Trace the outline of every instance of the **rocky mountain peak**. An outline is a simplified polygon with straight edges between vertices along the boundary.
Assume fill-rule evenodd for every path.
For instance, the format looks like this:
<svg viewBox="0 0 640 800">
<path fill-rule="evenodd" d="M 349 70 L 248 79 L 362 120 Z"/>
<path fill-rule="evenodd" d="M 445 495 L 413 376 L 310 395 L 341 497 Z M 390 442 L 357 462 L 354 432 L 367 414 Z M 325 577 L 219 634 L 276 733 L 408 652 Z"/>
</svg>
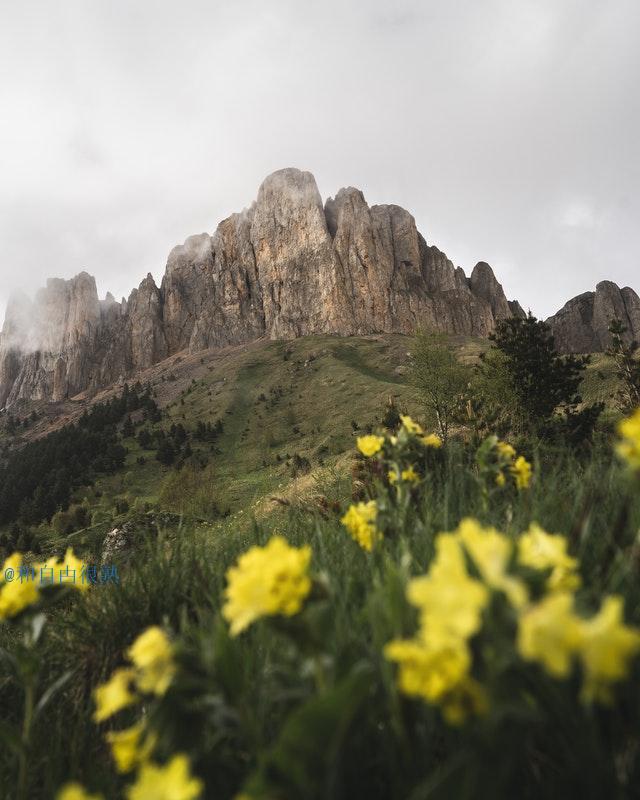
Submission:
<svg viewBox="0 0 640 800">
<path fill-rule="evenodd" d="M 586 292 L 571 299 L 554 315 L 547 320 L 551 326 L 559 349 L 563 352 L 572 353 L 587 353 L 605 350 L 611 342 L 608 329 L 611 319 L 618 318 L 627 329 L 626 339 L 640 339 L 640 299 L 634 290 L 629 287 L 620 288 L 612 281 L 602 281 L 596 285 L 595 292 Z"/>
<path fill-rule="evenodd" d="M 512 313 L 501 285 L 497 280 L 491 267 L 485 261 L 480 261 L 475 266 L 472 272 L 469 280 L 469 284 L 472 291 L 479 296 L 484 298 L 489 304 L 496 320 L 511 317 Z"/>
<path fill-rule="evenodd" d="M 94 279 L 84 271 L 71 280 L 51 279 L 32 301 L 22 297 L 11 302 L 0 339 L 0 408 L 25 399 L 58 400 L 119 381 L 181 350 L 195 351 L 248 342 L 263 337 L 282 339 L 318 334 L 357 335 L 384 332 L 411 333 L 418 327 L 456 334 L 486 336 L 500 319 L 524 312 L 516 301 L 509 303 L 489 264 L 478 261 L 469 278 L 418 231 L 413 215 L 396 204 L 369 206 L 362 191 L 353 187 L 342 188 L 323 204 L 313 174 L 289 167 L 269 175 L 260 186 L 255 203 L 220 222 L 214 232 L 193 235 L 170 251 L 160 288 L 150 274 L 119 304 L 110 294 L 100 303 Z M 600 347 L 603 327 L 610 312 L 622 314 L 631 331 L 640 331 L 640 308 L 635 292 L 604 282 L 593 292 L 572 301 L 552 319 L 561 346 L 567 349 Z"/>
</svg>

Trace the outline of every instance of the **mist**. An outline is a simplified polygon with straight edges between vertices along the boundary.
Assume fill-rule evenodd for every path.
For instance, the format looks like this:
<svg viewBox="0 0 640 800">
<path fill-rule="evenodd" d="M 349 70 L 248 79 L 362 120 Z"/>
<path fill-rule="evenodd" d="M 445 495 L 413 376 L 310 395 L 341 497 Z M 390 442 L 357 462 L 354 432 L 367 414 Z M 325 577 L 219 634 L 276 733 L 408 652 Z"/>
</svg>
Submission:
<svg viewBox="0 0 640 800">
<path fill-rule="evenodd" d="M 313 172 L 324 200 L 348 184 L 362 189 L 369 204 L 394 202 L 412 212 L 421 233 L 468 273 L 479 259 L 490 263 L 508 295 L 543 318 L 603 278 L 638 289 L 640 100 L 638 96 L 640 7 L 630 0 L 605 5 L 594 2 L 389 2 L 261 3 L 242 0 L 231 5 L 192 0 L 181 3 L 65 0 L 55 3 L 29 1 L 3 5 L 0 15 L 0 94 L 2 173 L 0 192 L 0 317 L 9 294 L 17 288 L 31 294 L 51 276 L 69 278 L 84 269 L 96 277 L 100 294 L 127 295 L 149 271 L 160 282 L 169 251 L 192 234 L 214 231 L 219 220 L 251 204 L 265 175 L 288 165 Z"/>
</svg>

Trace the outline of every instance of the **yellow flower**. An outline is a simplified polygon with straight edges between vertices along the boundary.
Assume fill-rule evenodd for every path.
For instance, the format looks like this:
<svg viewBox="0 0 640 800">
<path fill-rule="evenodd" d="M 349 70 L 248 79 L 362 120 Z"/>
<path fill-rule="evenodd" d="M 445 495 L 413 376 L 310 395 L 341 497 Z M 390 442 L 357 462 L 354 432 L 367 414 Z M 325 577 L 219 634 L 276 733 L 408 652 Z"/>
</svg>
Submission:
<svg viewBox="0 0 640 800">
<path fill-rule="evenodd" d="M 20 577 L 20 570 L 22 566 L 22 557 L 20 553 L 14 553 L 4 561 L 0 578 L 0 620 L 5 620 L 14 617 L 29 606 L 37 602 L 39 597 L 36 581 L 29 576 Z M 7 581 L 4 577 L 10 575 L 12 569 L 12 579 Z"/>
<path fill-rule="evenodd" d="M 500 472 L 496 475 L 495 482 L 500 488 L 504 486 L 506 482 L 506 480 L 505 476 L 503 472 Z"/>
<path fill-rule="evenodd" d="M 142 633 L 128 649 L 127 655 L 136 667 L 136 684 L 141 691 L 161 695 L 165 693 L 175 674 L 175 665 L 173 659 L 173 649 L 169 639 L 162 629 L 157 626 L 152 626 Z"/>
<path fill-rule="evenodd" d="M 102 794 L 91 794 L 86 791 L 82 785 L 76 782 L 71 782 L 64 785 L 58 792 L 56 796 L 56 800 L 102 800 Z"/>
<path fill-rule="evenodd" d="M 369 457 L 373 456 L 381 450 L 384 443 L 384 437 L 375 435 L 367 435 L 357 438 L 357 448 L 364 456 Z"/>
<path fill-rule="evenodd" d="M 385 646 L 384 653 L 386 658 L 399 664 L 398 685 L 401 691 L 408 696 L 421 697 L 430 702 L 437 702 L 447 693 L 464 680 L 470 667 L 470 655 L 465 642 L 459 639 L 451 638 L 435 646 L 430 646 L 421 640 L 393 640 Z"/>
<path fill-rule="evenodd" d="M 13 570 L 13 574 L 16 575 L 19 573 L 22 562 L 22 554 L 19 552 L 14 552 L 11 556 L 7 557 L 2 567 L 2 571 L 0 574 L 0 585 L 5 581 L 5 574 L 8 569 Z"/>
<path fill-rule="evenodd" d="M 130 668 L 120 668 L 115 670 L 110 679 L 105 683 L 97 687 L 94 691 L 94 696 L 96 708 L 93 718 L 95 722 L 100 722 L 110 717 L 114 714 L 137 701 L 137 697 L 131 692 L 131 685 L 135 677 L 135 671 Z"/>
<path fill-rule="evenodd" d="M 407 597 L 412 604 L 421 610 L 421 637 L 432 641 L 450 637 L 467 638 L 473 634 L 480 628 L 482 611 L 488 602 L 488 592 L 481 582 L 468 575 L 463 553 L 456 537 L 451 534 L 439 534 L 436 539 L 436 555 L 427 575 L 410 581 L 407 590 Z"/>
<path fill-rule="evenodd" d="M 416 483 L 420 481 L 420 477 L 414 470 L 413 466 L 408 467 L 410 468 L 405 469 L 401 472 L 401 476 L 402 480 L 407 482 Z"/>
<path fill-rule="evenodd" d="M 622 440 L 616 447 L 618 455 L 624 459 L 632 469 L 640 470 L 640 407 L 631 416 L 621 421 L 618 425 L 618 432 Z"/>
<path fill-rule="evenodd" d="M 640 650 L 640 632 L 625 625 L 623 621 L 623 602 L 620 596 L 610 596 L 605 598 L 598 614 L 582 623 L 582 638 L 580 650 L 580 657 L 584 670 L 584 681 L 582 696 L 585 701 L 597 700 L 607 703 L 611 698 L 611 684 L 626 678 L 630 661 Z"/>
<path fill-rule="evenodd" d="M 424 432 L 422 428 L 418 423 L 414 422 L 410 416 L 406 415 L 399 415 L 403 426 L 407 431 L 407 432 L 421 436 L 423 436 Z"/>
<path fill-rule="evenodd" d="M 421 437 L 422 444 L 428 447 L 437 448 L 435 449 L 442 447 L 442 440 L 439 436 L 434 433 Z"/>
<path fill-rule="evenodd" d="M 390 470 L 387 474 L 388 479 L 390 484 L 396 484 L 399 478 L 398 476 L 398 472 L 395 470 Z"/>
<path fill-rule="evenodd" d="M 515 458 L 516 452 L 512 445 L 508 443 L 499 440 L 496 444 L 496 448 L 499 454 L 504 460 L 511 461 Z"/>
<path fill-rule="evenodd" d="M 512 542 L 506 537 L 493 528 L 483 528 L 475 519 L 467 518 L 461 522 L 456 532 L 487 585 L 496 590 L 503 591 L 511 603 L 516 608 L 522 608 L 528 600 L 528 593 L 522 581 L 508 574 L 507 569 L 511 560 L 513 549 Z"/>
<path fill-rule="evenodd" d="M 453 688 L 442 701 L 442 710 L 444 718 L 450 725 L 457 726 L 461 725 L 471 716 L 481 716 L 487 713 L 489 706 L 487 695 L 483 686 L 473 678 L 468 676 L 458 685 Z"/>
<path fill-rule="evenodd" d="M 252 547 L 238 559 L 237 565 L 230 568 L 227 572 L 226 602 L 222 611 L 224 618 L 230 623 L 232 636 L 237 635 L 262 616 L 279 614 L 291 616 L 299 612 L 311 588 L 311 581 L 307 573 L 312 551 L 308 546 L 300 548 L 291 547 L 281 536 L 273 536 L 265 547 Z"/>
<path fill-rule="evenodd" d="M 341 522 L 355 541 L 367 552 L 371 552 L 375 543 L 382 537 L 381 532 L 376 528 L 377 510 L 376 501 L 372 500 L 368 502 L 360 502 L 351 506 L 341 520 Z"/>
<path fill-rule="evenodd" d="M 63 585 L 70 586 L 80 591 L 86 591 L 91 585 L 86 575 L 86 563 L 75 556 L 72 548 L 67 548 L 64 558 L 60 559 L 56 556 L 49 557 L 46 562 L 34 564 L 34 568 L 38 577 L 52 585 Z M 40 573 L 41 569 L 47 572 Z"/>
<path fill-rule="evenodd" d="M 514 478 L 518 489 L 523 489 L 528 488 L 531 480 L 532 474 L 531 464 L 522 456 L 519 456 L 511 466 L 510 471 Z"/>
<path fill-rule="evenodd" d="M 62 561 L 57 568 L 62 572 L 62 583 L 68 583 L 78 590 L 83 591 L 89 589 L 90 585 L 83 570 L 87 570 L 85 562 L 77 558 L 74 554 L 72 548 L 68 548 Z"/>
<path fill-rule="evenodd" d="M 580 586 L 580 577 L 577 573 L 578 561 L 567 553 L 568 544 L 566 538 L 560 535 L 546 533 L 537 523 L 532 523 L 528 531 L 521 535 L 518 541 L 518 560 L 520 564 L 538 570 L 552 570 L 547 582 L 547 588 L 551 591 L 572 591 Z"/>
<path fill-rule="evenodd" d="M 201 780 L 192 776 L 190 770 L 190 763 L 188 757 L 183 754 L 176 754 L 165 766 L 159 766 L 152 763 L 142 764 L 136 782 L 126 790 L 128 800 L 194 800 L 201 796 L 204 786 Z"/>
<path fill-rule="evenodd" d="M 117 771 L 121 773 L 130 772 L 137 764 L 145 762 L 149 757 L 155 745 L 156 739 L 155 735 L 148 735 L 143 743 L 143 735 L 145 731 L 144 723 L 140 722 L 125 730 L 108 732 L 105 737 L 111 748 Z"/>
<path fill-rule="evenodd" d="M 574 655 L 579 651 L 583 637 L 581 620 L 573 613 L 573 596 L 568 593 L 558 593 L 548 596 L 523 614 L 519 621 L 517 645 L 520 655 L 526 660 L 536 661 L 542 664 L 551 675 L 562 678 L 569 675 Z"/>
</svg>

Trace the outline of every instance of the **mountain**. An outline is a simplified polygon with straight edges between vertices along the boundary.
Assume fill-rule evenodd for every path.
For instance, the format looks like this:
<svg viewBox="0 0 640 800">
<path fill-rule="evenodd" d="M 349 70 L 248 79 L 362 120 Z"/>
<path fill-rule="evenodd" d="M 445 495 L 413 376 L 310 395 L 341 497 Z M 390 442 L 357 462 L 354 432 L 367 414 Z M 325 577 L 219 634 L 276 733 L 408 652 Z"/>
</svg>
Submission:
<svg viewBox="0 0 640 800">
<path fill-rule="evenodd" d="M 587 292 L 579 295 L 570 300 L 554 315 L 547 320 L 552 328 L 558 348 L 564 353 L 585 353 L 602 351 L 606 349 L 610 342 L 608 327 L 613 318 L 619 319 L 627 329 L 627 338 L 640 340 L 640 299 L 635 291 L 629 287 L 619 288 L 614 282 L 603 281 L 597 284 L 595 292 Z"/>
<path fill-rule="evenodd" d="M 270 175 L 259 189 L 257 200 L 250 208 L 221 222 L 212 236 L 204 233 L 189 238 L 171 251 L 160 288 L 149 274 L 127 300 L 99 300 L 94 279 L 84 272 L 70 280 L 50 280 L 32 301 L 23 296 L 11 299 L 0 339 L 0 408 L 27 398 L 56 401 L 118 381 L 184 349 L 191 352 L 261 339 L 287 339 L 316 334 L 412 333 L 419 324 L 447 333 L 486 336 L 498 320 L 512 313 L 500 284 L 487 263 L 479 262 L 468 279 L 437 247 L 427 245 L 410 213 L 395 205 L 368 206 L 361 191 L 353 188 L 342 189 L 324 205 L 312 174 L 287 168 Z"/>
<path fill-rule="evenodd" d="M 489 264 L 479 261 L 469 277 L 435 246 L 427 244 L 410 213 L 396 205 L 368 206 L 361 191 L 345 187 L 323 204 L 312 174 L 289 168 L 274 173 L 265 179 L 252 206 L 222 221 L 213 234 L 194 235 L 171 251 L 160 288 L 149 274 L 126 300 L 99 299 L 94 279 L 84 271 L 71 280 L 52 279 L 32 300 L 20 295 L 10 301 L 0 339 L 0 409 L 22 400 L 59 401 L 121 381 L 180 351 L 197 352 L 261 339 L 293 339 L 301 336 L 332 334 L 348 336 L 382 333 L 413 333 L 418 326 L 450 334 L 486 337 L 499 319 L 525 314 L 518 301 L 508 301 Z M 640 335 L 640 305 L 632 289 L 617 289 L 614 284 L 600 284 L 596 293 L 577 297 L 550 320 L 563 350 L 602 349 L 609 311 L 619 311 L 632 334 Z"/>
</svg>

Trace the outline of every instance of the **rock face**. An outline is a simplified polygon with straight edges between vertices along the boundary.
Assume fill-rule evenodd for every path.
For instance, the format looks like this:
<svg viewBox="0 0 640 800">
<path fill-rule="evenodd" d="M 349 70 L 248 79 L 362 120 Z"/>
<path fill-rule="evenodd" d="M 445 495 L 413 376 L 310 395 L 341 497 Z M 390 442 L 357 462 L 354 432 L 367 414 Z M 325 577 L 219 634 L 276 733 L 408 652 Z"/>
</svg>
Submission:
<svg viewBox="0 0 640 800">
<path fill-rule="evenodd" d="M 410 213 L 395 205 L 368 206 L 361 191 L 345 187 L 323 205 L 313 175 L 292 168 L 271 174 L 260 187 L 256 202 L 248 209 L 221 222 L 214 233 L 195 235 L 171 251 L 160 288 L 149 274 L 127 300 L 117 303 L 111 295 L 100 302 L 94 279 L 84 272 L 69 281 L 51 280 L 33 301 L 17 297 L 9 306 L 0 338 L 0 409 L 23 399 L 60 400 L 113 383 L 184 349 L 195 351 L 246 342 L 262 337 L 284 339 L 313 334 L 353 335 L 386 332 L 410 333 L 420 326 L 442 332 L 486 336 L 498 320 L 522 311 L 519 306 L 510 306 L 489 265 L 479 262 L 468 279 L 437 247 L 427 244 Z"/>
<path fill-rule="evenodd" d="M 610 343 L 609 324 L 613 318 L 619 319 L 627 329 L 626 339 L 640 339 L 640 299 L 634 290 L 628 287 L 621 289 L 613 282 L 604 281 L 597 284 L 595 292 L 586 292 L 568 301 L 563 308 L 547 320 L 551 327 L 559 350 L 566 353 L 587 353 L 605 350 Z"/>
</svg>

